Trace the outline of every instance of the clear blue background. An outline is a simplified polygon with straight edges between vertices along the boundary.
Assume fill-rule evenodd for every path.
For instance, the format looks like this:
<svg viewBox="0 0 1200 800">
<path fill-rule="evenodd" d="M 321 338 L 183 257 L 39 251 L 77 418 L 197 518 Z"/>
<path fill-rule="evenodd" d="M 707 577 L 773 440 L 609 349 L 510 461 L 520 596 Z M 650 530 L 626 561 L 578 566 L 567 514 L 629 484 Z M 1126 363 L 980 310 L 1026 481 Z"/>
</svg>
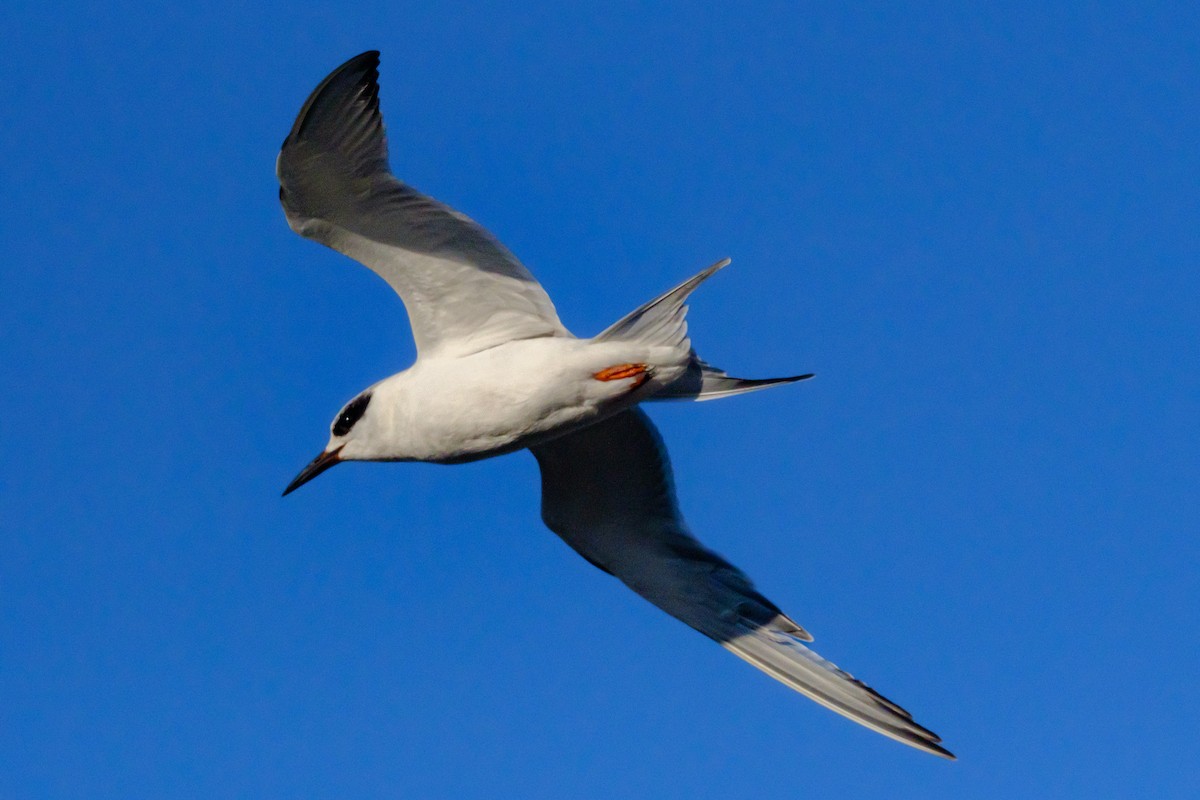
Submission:
<svg viewBox="0 0 1200 800">
<path fill-rule="evenodd" d="M 557 4 L 270 3 L 5 3 L 0 113 L 0 365 L 0 798 L 524 797 L 1194 797 L 1200 781 L 1198 590 L 1200 142 L 1200 27 L 1194 3 L 953 6 L 607 3 L 570 11 Z M 383 50 L 383 101 L 397 174 L 485 223 L 540 276 L 569 326 L 585 336 L 720 256 L 735 263 L 695 296 L 692 332 L 703 356 L 740 374 L 819 373 L 810 383 L 725 402 L 651 408 L 673 452 L 682 502 L 693 527 L 816 635 L 818 650 L 910 708 L 961 757 L 950 765 L 851 725 L 757 673 L 583 562 L 540 525 L 536 465 L 526 453 L 464 467 L 346 465 L 281 501 L 279 490 L 322 446 L 339 404 L 413 358 L 402 305 L 370 272 L 289 232 L 277 203 L 273 160 L 303 98 L 331 68 L 368 47 Z"/>
</svg>

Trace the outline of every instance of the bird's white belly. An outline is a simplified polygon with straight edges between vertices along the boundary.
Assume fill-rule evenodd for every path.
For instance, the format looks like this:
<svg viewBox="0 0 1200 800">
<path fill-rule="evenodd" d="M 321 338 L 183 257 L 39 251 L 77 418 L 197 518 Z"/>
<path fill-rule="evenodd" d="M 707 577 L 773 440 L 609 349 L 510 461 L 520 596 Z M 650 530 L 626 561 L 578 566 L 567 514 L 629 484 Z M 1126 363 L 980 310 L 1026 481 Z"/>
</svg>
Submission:
<svg viewBox="0 0 1200 800">
<path fill-rule="evenodd" d="M 652 365 L 653 382 L 635 377 L 605 381 L 596 379 L 596 373 L 615 364 L 644 363 L 653 355 L 644 346 L 561 338 L 546 338 L 512 342 L 468 357 L 420 362 L 409 371 L 411 402 L 395 424 L 405 425 L 415 460 L 455 463 L 479 459 L 527 447 L 597 421 L 638 402 L 654 384 L 677 377 L 679 371 L 671 365 Z"/>
</svg>

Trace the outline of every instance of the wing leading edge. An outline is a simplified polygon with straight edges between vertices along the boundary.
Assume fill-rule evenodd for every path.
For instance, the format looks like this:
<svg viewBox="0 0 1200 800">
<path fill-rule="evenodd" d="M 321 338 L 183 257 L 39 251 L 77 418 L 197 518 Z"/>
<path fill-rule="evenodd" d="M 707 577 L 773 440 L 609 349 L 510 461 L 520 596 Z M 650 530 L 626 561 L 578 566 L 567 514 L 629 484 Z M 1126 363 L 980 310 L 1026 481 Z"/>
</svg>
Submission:
<svg viewBox="0 0 1200 800">
<path fill-rule="evenodd" d="M 951 759 L 955 756 L 939 745 L 940 737 L 913 721 L 911 714 L 803 645 L 812 638 L 758 591 L 746 575 L 690 535 L 677 506 L 669 461 L 656 429 L 641 410 L 634 409 L 532 449 L 542 472 L 542 513 L 545 524 L 588 561 L 616 577 L 648 601 L 702 633 L 772 677 L 821 704 L 873 730 L 921 750 Z"/>
<path fill-rule="evenodd" d="M 386 139 L 378 96 L 378 52 L 370 51 L 353 58 L 331 73 L 306 100 L 276 160 L 281 202 L 292 230 L 357 260 L 381 276 L 405 301 L 420 357 L 464 355 L 516 339 L 567 335 L 546 292 L 509 250 L 472 219 L 400 182 L 389 170 Z"/>
</svg>

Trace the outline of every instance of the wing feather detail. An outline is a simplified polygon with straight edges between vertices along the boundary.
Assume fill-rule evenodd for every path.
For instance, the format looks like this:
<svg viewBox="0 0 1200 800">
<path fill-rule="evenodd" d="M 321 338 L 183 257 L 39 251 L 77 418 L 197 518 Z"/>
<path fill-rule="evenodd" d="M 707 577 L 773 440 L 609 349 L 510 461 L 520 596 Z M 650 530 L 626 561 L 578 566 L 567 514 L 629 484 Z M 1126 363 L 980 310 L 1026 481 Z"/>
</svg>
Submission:
<svg viewBox="0 0 1200 800">
<path fill-rule="evenodd" d="M 351 59 L 328 76 L 307 99 L 276 160 L 281 202 L 290 226 L 296 232 L 354 258 L 381 276 L 401 297 L 407 309 L 420 357 L 464 355 L 516 339 L 568 335 L 544 290 L 509 250 L 472 219 L 403 183 L 389 171 L 385 131 L 379 105 L 378 52 L 371 51 Z"/>
<path fill-rule="evenodd" d="M 913 720 L 911 714 L 805 646 L 812 637 L 757 590 L 745 574 L 694 538 L 688 531 L 676 501 L 668 455 L 654 426 L 641 410 L 633 409 L 581 430 L 532 448 L 542 473 L 542 514 L 546 525 L 588 561 L 616 577 L 648 601 L 702 633 L 772 677 L 821 704 L 873 730 L 921 750 L 952 759 L 936 735 Z"/>
</svg>

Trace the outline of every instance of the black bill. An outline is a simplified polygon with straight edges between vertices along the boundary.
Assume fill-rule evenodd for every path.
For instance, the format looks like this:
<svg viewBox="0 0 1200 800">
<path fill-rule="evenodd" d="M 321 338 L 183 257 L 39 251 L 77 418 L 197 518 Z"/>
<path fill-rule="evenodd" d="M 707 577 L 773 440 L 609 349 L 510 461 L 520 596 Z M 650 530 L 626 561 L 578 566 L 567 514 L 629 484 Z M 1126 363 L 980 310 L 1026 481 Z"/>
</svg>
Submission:
<svg viewBox="0 0 1200 800">
<path fill-rule="evenodd" d="M 341 449 L 340 447 L 332 451 L 325 451 L 319 455 L 299 473 L 283 491 L 282 496 L 285 496 L 316 477 L 342 460 L 339 454 Z"/>
</svg>

